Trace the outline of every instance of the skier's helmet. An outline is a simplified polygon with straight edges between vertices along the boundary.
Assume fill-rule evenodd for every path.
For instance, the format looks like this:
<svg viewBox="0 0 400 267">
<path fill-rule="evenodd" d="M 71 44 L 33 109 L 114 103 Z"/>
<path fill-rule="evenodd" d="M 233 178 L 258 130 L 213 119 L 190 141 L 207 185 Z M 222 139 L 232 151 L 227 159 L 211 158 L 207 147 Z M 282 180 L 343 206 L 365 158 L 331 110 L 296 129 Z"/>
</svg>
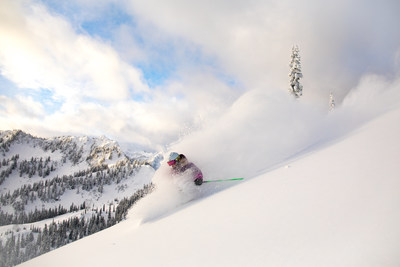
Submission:
<svg viewBox="0 0 400 267">
<path fill-rule="evenodd" d="M 171 166 L 175 165 L 178 160 L 179 160 L 179 156 L 180 156 L 179 154 L 175 152 L 171 152 L 169 156 L 169 158 L 168 165 Z"/>
</svg>

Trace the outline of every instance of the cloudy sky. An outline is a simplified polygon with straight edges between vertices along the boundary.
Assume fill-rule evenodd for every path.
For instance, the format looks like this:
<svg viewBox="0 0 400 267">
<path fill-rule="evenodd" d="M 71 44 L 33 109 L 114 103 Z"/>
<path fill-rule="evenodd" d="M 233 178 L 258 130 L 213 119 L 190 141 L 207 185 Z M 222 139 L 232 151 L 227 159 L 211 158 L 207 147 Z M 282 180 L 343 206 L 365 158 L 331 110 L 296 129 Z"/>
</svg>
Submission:
<svg viewBox="0 0 400 267">
<path fill-rule="evenodd" d="M 0 0 L 0 130 L 20 129 L 39 136 L 50 136 L 71 134 L 104 135 L 121 142 L 131 142 L 154 148 L 158 148 L 175 141 L 181 136 L 200 127 L 204 122 L 223 115 L 236 102 L 249 91 L 260 90 L 287 94 L 288 74 L 291 49 L 294 44 L 299 45 L 304 77 L 301 81 L 304 87 L 303 101 L 313 104 L 327 102 L 332 91 L 339 103 L 356 87 L 365 75 L 374 74 L 392 79 L 399 75 L 400 65 L 400 2 L 396 0 L 338 0 L 334 1 L 304 0 L 173 0 L 169 1 L 151 0 Z"/>
</svg>

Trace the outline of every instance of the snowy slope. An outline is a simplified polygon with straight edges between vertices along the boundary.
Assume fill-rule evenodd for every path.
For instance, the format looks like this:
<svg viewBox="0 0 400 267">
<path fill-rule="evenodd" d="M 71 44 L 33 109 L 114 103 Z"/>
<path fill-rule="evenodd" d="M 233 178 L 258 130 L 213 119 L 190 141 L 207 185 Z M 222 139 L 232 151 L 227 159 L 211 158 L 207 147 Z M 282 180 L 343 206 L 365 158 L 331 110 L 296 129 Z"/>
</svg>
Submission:
<svg viewBox="0 0 400 267">
<path fill-rule="evenodd" d="M 134 206 L 127 220 L 113 227 L 58 249 L 25 263 L 20 266 L 212 266 L 400 266 L 400 190 L 400 143 L 397 138 L 400 134 L 400 109 L 385 114 L 326 147 L 317 147 L 300 157 L 284 163 L 279 167 L 220 192 L 195 200 L 138 226 Z M 206 183 L 203 188 L 215 186 Z"/>
</svg>

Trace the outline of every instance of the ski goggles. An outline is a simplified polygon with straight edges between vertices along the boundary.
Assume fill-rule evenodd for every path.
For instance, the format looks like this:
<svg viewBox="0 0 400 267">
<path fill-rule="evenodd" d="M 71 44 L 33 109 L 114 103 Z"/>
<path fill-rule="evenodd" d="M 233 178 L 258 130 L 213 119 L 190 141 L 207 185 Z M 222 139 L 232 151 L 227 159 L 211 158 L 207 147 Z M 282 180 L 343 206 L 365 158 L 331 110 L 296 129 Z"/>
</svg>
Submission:
<svg viewBox="0 0 400 267">
<path fill-rule="evenodd" d="M 176 160 L 172 160 L 167 162 L 169 166 L 174 166 L 176 164 Z"/>
<path fill-rule="evenodd" d="M 178 157 L 174 160 L 172 160 L 167 162 L 169 166 L 173 166 L 179 161 L 180 157 Z"/>
</svg>

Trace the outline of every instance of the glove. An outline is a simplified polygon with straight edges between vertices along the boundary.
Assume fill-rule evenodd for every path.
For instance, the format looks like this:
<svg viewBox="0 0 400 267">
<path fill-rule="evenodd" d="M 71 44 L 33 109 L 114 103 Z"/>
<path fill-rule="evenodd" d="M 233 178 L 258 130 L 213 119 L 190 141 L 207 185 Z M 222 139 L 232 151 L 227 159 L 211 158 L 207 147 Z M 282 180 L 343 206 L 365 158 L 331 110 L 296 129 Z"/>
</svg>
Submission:
<svg viewBox="0 0 400 267">
<path fill-rule="evenodd" d="M 195 185 L 199 186 L 202 185 L 203 181 L 201 178 L 198 178 L 194 180 Z"/>
</svg>

